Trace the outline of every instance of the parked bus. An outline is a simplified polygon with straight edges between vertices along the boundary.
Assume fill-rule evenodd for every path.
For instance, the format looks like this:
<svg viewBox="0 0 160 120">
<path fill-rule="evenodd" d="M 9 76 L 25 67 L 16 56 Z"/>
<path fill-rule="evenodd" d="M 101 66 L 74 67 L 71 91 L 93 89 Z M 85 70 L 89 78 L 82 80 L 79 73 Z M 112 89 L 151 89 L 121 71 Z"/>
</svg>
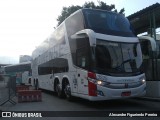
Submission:
<svg viewBox="0 0 160 120">
<path fill-rule="evenodd" d="M 94 101 L 104 100 L 125 98 L 132 97 L 137 97 L 144 96 L 146 92 L 146 88 L 145 75 L 142 68 L 142 55 L 139 41 L 134 33 L 132 28 L 128 20 L 122 14 L 118 14 L 114 12 L 100 10 L 88 9 L 80 9 L 68 17 L 44 42 L 33 51 L 32 55 L 33 59 L 32 64 L 32 73 L 35 85 L 39 88 L 55 91 L 59 97 L 65 97 L 70 100 L 74 96 Z"/>
<path fill-rule="evenodd" d="M 148 35 L 144 36 L 139 36 L 139 38 L 141 46 L 143 58 L 144 70 L 146 77 L 146 84 L 147 82 L 146 91 L 146 96 L 149 97 L 154 97 L 156 98 L 160 97 L 160 70 L 159 72 L 160 68 L 160 35 L 157 34 L 156 36 L 156 40 L 152 37 Z"/>
<path fill-rule="evenodd" d="M 18 63 L 20 64 L 9 65 L 5 66 L 4 69 L 5 74 L 11 75 L 12 76 L 16 76 L 16 83 L 19 84 L 31 84 L 31 79 L 32 77 L 31 72 L 32 74 L 31 69 L 31 63 L 29 60 L 28 62 Z"/>
</svg>

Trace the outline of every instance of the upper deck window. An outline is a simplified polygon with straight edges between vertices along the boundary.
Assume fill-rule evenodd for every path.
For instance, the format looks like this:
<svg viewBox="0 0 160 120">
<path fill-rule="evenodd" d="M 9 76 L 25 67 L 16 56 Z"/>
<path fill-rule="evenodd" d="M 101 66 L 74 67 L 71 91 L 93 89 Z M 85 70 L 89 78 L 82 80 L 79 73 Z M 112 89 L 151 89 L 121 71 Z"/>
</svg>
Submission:
<svg viewBox="0 0 160 120">
<path fill-rule="evenodd" d="M 133 30 L 129 22 L 122 14 L 118 14 L 113 12 L 97 10 L 84 9 L 83 11 L 85 20 L 86 27 L 87 29 L 91 29 L 98 33 L 100 33 L 112 35 L 118 36 L 131 37 L 135 37 Z"/>
</svg>

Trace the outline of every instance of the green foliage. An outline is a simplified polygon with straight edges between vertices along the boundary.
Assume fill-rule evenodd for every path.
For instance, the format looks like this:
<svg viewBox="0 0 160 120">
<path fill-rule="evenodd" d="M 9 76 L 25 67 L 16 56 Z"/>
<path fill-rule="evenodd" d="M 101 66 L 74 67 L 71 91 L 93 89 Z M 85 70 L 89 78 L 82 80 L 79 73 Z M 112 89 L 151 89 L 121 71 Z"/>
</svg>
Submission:
<svg viewBox="0 0 160 120">
<path fill-rule="evenodd" d="M 76 5 L 78 6 L 72 6 L 74 5 L 67 7 L 63 7 L 62 11 L 60 16 L 58 16 L 57 21 L 58 21 L 58 25 L 59 25 L 70 15 L 76 11 L 82 8 L 83 7 Z"/>
<path fill-rule="evenodd" d="M 96 9 L 97 6 L 93 3 L 95 2 L 85 2 L 83 6 L 81 7 L 85 8 L 89 8 Z"/>
<path fill-rule="evenodd" d="M 95 9 L 99 9 L 111 11 L 117 12 L 121 14 L 124 14 L 124 10 L 125 12 L 124 8 L 122 9 L 118 12 L 116 8 L 115 10 L 115 6 L 114 4 L 108 5 L 106 5 L 108 4 L 102 1 L 98 1 L 98 5 L 94 5 L 96 4 L 93 2 L 85 2 L 84 5 L 80 6 L 79 5 L 75 6 L 74 5 L 67 7 L 63 7 L 61 14 L 62 15 L 59 15 L 57 19 L 58 23 L 58 24 L 57 26 L 61 24 L 66 18 L 76 11 L 82 8 L 88 8 Z"/>
</svg>

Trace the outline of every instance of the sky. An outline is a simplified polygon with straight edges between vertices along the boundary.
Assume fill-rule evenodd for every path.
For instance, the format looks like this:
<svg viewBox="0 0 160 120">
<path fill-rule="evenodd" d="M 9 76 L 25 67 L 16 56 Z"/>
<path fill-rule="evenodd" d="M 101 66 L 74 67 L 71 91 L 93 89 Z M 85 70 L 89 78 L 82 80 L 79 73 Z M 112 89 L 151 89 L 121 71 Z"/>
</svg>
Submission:
<svg viewBox="0 0 160 120">
<path fill-rule="evenodd" d="M 58 26 L 57 25 L 57 18 L 61 13 L 61 11 L 64 6 L 67 7 L 73 5 L 82 5 L 86 2 L 88 1 L 92 1 L 96 3 L 97 5 L 97 0 L 0 0 L 0 64 L 7 64 L 5 63 L 11 64 L 18 63 L 20 54 L 21 55 L 31 55 L 34 49 L 41 43 L 54 31 L 54 27 Z M 111 4 L 115 4 L 115 6 L 118 11 L 123 8 L 125 9 L 125 15 L 127 16 L 132 14 L 157 2 L 160 3 L 160 0 L 100 0 L 105 2 L 109 5 Z"/>
</svg>

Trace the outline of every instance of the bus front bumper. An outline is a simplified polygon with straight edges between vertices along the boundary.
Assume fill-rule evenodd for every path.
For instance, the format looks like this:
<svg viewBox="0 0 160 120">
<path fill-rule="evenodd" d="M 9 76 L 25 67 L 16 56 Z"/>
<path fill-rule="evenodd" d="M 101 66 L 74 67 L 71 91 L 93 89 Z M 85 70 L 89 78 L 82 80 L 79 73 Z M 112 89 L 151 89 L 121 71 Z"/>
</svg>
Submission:
<svg viewBox="0 0 160 120">
<path fill-rule="evenodd" d="M 97 87 L 97 96 L 88 96 L 88 99 L 91 101 L 98 101 L 103 100 L 118 99 L 122 99 L 134 97 L 142 97 L 146 95 L 146 83 L 140 86 L 135 88 L 121 89 L 111 89 L 106 87 L 98 86 Z"/>
</svg>

